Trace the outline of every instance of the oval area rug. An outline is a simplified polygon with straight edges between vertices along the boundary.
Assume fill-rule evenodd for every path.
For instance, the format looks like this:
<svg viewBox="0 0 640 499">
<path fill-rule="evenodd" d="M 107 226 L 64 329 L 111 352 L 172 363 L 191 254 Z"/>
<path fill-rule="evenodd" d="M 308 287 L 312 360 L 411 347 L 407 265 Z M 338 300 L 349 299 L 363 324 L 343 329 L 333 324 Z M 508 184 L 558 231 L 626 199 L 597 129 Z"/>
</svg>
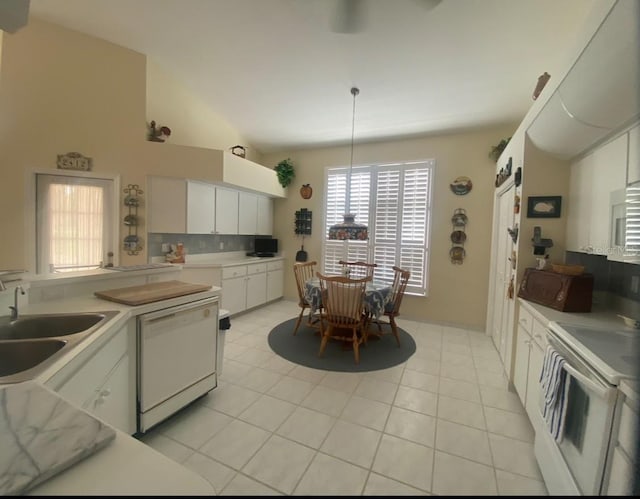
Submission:
<svg viewBox="0 0 640 499">
<path fill-rule="evenodd" d="M 384 335 L 379 339 L 373 339 L 371 334 L 366 345 L 360 344 L 360 362 L 356 365 L 352 347 L 343 348 L 343 341 L 333 340 L 328 343 L 322 357 L 318 356 L 321 341 L 318 329 L 307 327 L 305 315 L 295 337 L 293 333 L 297 317 L 283 322 L 274 327 L 268 336 L 268 343 L 272 350 L 277 354 L 291 362 L 308 367 L 323 370 L 347 372 L 364 372 L 389 368 L 402 363 L 409 359 L 416 350 L 415 342 L 409 333 L 399 327 L 400 347 L 398 347 L 395 337 L 390 333 L 390 326 L 383 326 Z M 372 325 L 370 331 L 377 331 L 377 326 Z"/>
</svg>

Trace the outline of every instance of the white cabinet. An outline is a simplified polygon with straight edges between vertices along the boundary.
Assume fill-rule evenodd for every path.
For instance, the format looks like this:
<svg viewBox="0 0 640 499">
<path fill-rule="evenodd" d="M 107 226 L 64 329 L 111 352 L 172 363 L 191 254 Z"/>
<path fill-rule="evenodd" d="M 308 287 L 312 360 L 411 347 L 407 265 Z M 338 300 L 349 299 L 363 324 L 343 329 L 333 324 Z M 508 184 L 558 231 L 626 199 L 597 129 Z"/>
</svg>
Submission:
<svg viewBox="0 0 640 499">
<path fill-rule="evenodd" d="M 254 194 L 240 191 L 239 193 L 238 218 L 238 234 L 253 235 L 257 233 L 258 205 L 258 196 Z"/>
<path fill-rule="evenodd" d="M 219 234 L 238 234 L 238 219 L 239 197 L 239 191 L 216 187 L 215 212 L 215 220 L 216 232 Z"/>
<path fill-rule="evenodd" d="M 517 332 L 517 341 L 513 383 L 532 424 L 537 431 L 541 419 L 539 413 L 539 406 L 540 388 L 539 379 L 542 368 L 545 350 L 547 345 L 546 329 L 544 324 L 535 319 L 531 313 L 519 303 L 519 316 Z"/>
<path fill-rule="evenodd" d="M 629 131 L 629 147 L 628 154 L 627 177 L 627 184 L 631 184 L 640 181 L 640 125 L 638 125 Z"/>
<path fill-rule="evenodd" d="M 567 250 L 571 251 L 586 252 L 588 249 L 590 238 L 590 222 L 591 216 L 590 201 L 594 165 L 592 156 L 588 156 L 571 166 L 567 216 Z"/>
<path fill-rule="evenodd" d="M 247 278 L 246 301 L 246 308 L 249 309 L 266 303 L 267 299 L 267 285 L 266 264 L 254 264 L 247 266 Z"/>
<path fill-rule="evenodd" d="M 611 444 L 613 448 L 610 464 L 607 465 L 607 471 L 605 475 L 605 485 L 603 489 L 605 495 L 632 495 L 637 463 L 638 413 L 636 409 L 637 404 L 633 404 L 625 397 L 621 409 L 619 424 L 616 435 L 614 426 L 614 433 Z"/>
<path fill-rule="evenodd" d="M 269 301 L 274 300 L 283 296 L 283 261 L 279 259 L 274 261 L 228 266 L 222 268 L 222 279 L 220 285 L 222 289 L 222 308 L 229 310 L 231 315 L 262 305 Z"/>
<path fill-rule="evenodd" d="M 216 187 L 212 184 L 188 180 L 187 183 L 187 233 L 192 234 L 213 234 L 216 232 L 215 221 L 216 205 L 215 201 L 216 195 Z"/>
<path fill-rule="evenodd" d="M 153 233 L 178 233 L 183 234 L 187 232 L 186 214 L 187 210 L 187 185 L 184 179 L 173 178 L 169 177 L 149 176 L 147 184 L 148 188 L 147 204 L 148 232 Z"/>
<path fill-rule="evenodd" d="M 136 403 L 135 380 L 136 359 L 135 350 L 135 319 L 132 319 L 115 334 L 105 341 L 99 341 L 79 354 L 49 380 L 45 383 L 66 399 L 102 419 L 107 423 L 129 434 L 135 433 L 136 429 L 135 413 Z"/>
<path fill-rule="evenodd" d="M 273 200 L 266 196 L 257 195 L 257 200 L 257 220 L 256 235 L 273 235 Z"/>
<path fill-rule="evenodd" d="M 623 134 L 614 140 L 597 149 L 571 166 L 567 229 L 567 249 L 571 251 L 578 251 L 602 255 L 609 255 L 611 226 L 610 197 L 612 192 L 624 188 L 626 184 L 627 164 L 628 134 Z"/>
<path fill-rule="evenodd" d="M 279 298 L 283 296 L 284 278 L 284 264 L 282 260 L 279 261 L 267 263 L 267 274 L 266 297 L 266 301 L 271 301 Z"/>
</svg>

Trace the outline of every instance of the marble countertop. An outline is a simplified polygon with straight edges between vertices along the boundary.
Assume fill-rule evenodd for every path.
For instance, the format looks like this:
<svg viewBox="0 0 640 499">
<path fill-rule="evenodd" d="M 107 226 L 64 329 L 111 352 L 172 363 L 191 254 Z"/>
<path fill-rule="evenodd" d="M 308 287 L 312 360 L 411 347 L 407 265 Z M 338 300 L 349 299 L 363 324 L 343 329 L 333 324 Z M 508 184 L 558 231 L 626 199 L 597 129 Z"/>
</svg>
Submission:
<svg viewBox="0 0 640 499">
<path fill-rule="evenodd" d="M 108 445 L 116 436 L 115 430 L 101 421 L 67 402 L 52 391 L 32 380 L 22 383 L 0 386 L 0 450 L 0 495 L 12 495 L 19 494 L 41 483 Z"/>
</svg>

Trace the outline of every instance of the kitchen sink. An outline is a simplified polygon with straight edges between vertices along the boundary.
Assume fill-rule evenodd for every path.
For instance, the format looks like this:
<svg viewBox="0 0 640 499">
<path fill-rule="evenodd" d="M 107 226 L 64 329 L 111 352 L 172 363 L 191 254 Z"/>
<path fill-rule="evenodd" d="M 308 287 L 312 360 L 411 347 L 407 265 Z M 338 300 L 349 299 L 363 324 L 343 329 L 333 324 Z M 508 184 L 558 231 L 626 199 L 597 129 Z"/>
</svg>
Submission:
<svg viewBox="0 0 640 499">
<path fill-rule="evenodd" d="M 44 314 L 22 315 L 12 322 L 9 317 L 0 317 L 0 384 L 21 382 L 36 377 L 63 355 L 70 351 L 76 345 L 96 331 L 107 321 L 117 315 L 118 311 L 106 311 L 104 312 L 78 313 Z"/>
<path fill-rule="evenodd" d="M 28 339 L 64 336 L 85 331 L 103 322 L 107 317 L 106 313 L 79 313 L 77 314 L 22 315 L 16 321 L 10 321 L 8 317 L 3 317 L 0 323 L 0 340 L 17 339 Z"/>
<path fill-rule="evenodd" d="M 67 342 L 57 339 L 49 339 L 41 341 L 22 340 L 0 343 L 0 378 L 6 376 L 10 376 L 20 372 L 29 370 L 41 363 L 63 348 Z"/>
</svg>

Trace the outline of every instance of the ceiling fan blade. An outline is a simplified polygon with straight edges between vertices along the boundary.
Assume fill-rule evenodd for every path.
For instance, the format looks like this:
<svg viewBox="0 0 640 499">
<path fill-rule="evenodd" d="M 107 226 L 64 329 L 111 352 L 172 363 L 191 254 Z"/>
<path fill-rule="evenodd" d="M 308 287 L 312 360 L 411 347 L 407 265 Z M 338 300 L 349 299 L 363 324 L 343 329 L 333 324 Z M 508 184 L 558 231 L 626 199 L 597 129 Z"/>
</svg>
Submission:
<svg viewBox="0 0 640 499">
<path fill-rule="evenodd" d="M 365 0 L 338 0 L 334 14 L 332 25 L 332 31 L 339 33 L 351 34 L 361 31 L 363 27 L 365 11 L 364 6 Z"/>
<path fill-rule="evenodd" d="M 415 0 L 416 3 L 422 7 L 427 10 L 430 10 L 434 8 L 439 4 L 440 4 L 442 0 Z"/>
</svg>

